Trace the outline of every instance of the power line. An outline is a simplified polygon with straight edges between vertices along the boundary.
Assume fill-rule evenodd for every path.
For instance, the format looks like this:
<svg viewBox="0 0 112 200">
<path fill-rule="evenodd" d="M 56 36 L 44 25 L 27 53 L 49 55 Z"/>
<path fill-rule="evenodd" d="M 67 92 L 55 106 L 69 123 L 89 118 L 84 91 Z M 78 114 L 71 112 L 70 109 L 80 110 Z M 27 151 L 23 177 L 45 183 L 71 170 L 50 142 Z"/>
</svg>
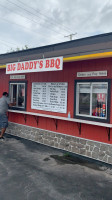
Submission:
<svg viewBox="0 0 112 200">
<path fill-rule="evenodd" d="M 17 45 L 16 46 L 18 45 L 4 40 L 2 39 L 0 39 L 1 42 L 8 43 L 13 45 Z"/>
<path fill-rule="evenodd" d="M 38 10 L 38 15 L 40 15 L 45 18 L 47 19 L 45 20 L 49 20 L 47 21 L 51 24 L 52 24 L 56 25 L 55 24 L 59 25 L 60 23 L 62 29 L 62 27 L 63 27 L 65 31 L 69 32 L 71 31 L 70 28 L 67 27 L 59 22 L 56 21 L 52 22 L 54 21 L 48 21 L 50 20 L 51 20 L 48 16 L 42 13 L 41 10 L 37 9 L 35 9 L 31 7 L 28 6 L 27 5 L 27 4 L 24 3 L 19 0 L 17 1 L 19 2 L 24 5 L 25 5 L 26 8 L 26 6 L 31 9 L 35 11 L 36 13 Z M 70 31 L 68 31 L 68 30 L 69 30 Z"/>
<path fill-rule="evenodd" d="M 23 28 L 26 30 L 27 29 L 28 30 L 37 36 L 37 33 L 32 31 L 31 30 L 31 29 L 19 24 L 14 22 L 10 22 L 10 21 L 4 18 L 0 17 L 0 19 L 12 24 L 14 24 Z M 42 33 L 39 32 L 38 34 L 42 36 Z M 46 35 L 45 34 L 45 36 L 46 36 Z"/>
<path fill-rule="evenodd" d="M 32 32 L 34 33 L 33 34 L 37 35 L 37 33 L 33 32 L 34 31 L 31 31 L 31 29 L 19 24 L 14 22 L 10 22 L 10 21 L 4 18 L 0 18 L 2 20 L 4 20 L 9 23 L 14 24 L 23 28 L 26 30 L 27 29 L 31 32 Z M 25 12 L 26 12 L 31 16 L 33 16 L 34 14 L 26 9 L 24 9 L 20 6 L 18 6 L 18 5 L 14 3 L 9 0 L 7 0 L 8 2 L 15 5 L 21 9 L 21 10 L 25 10 Z M 27 17 L 22 14 L 19 14 L 15 12 L 17 15 L 22 16 L 27 19 L 31 21 L 32 22 L 37 24 L 38 22 L 39 21 L 34 21 L 34 20 Z M 7 7 L 0 4 L 1 6 L 8 10 L 11 10 L 12 13 L 14 13 L 14 8 L 12 12 L 12 9 L 7 8 Z M 41 36 L 44 35 L 46 36 L 46 34 L 42 33 L 39 32 L 38 34 L 40 34 Z M 55 38 L 59 40 L 57 37 Z M 23 2 L 19 1 L 20 2 L 22 3 Z M 38 17 L 37 16 L 37 15 L 34 16 Z M 59 31 L 58 34 L 60 34 Z M 60 40 L 61 42 L 63 41 L 61 40 Z M 34 10 L 36 11 L 35 8 Z M 7 43 L 6 45 L 8 46 Z M 52 37 L 54 37 L 53 35 Z M 15 43 L 14 45 L 16 45 Z"/>
<path fill-rule="evenodd" d="M 11 46 L 6 44 L 6 43 L 1 41 L 2 44 L 8 47 L 12 47 Z"/>
<path fill-rule="evenodd" d="M 40 18 L 40 17 L 33 13 L 22 7 L 13 2 L 9 1 L 11 0 L 5 0 L 12 4 L 25 11 L 29 14 L 31 15 L 35 15 L 35 16 Z M 44 26 L 45 28 L 50 29 L 55 32 L 56 33 L 63 35 L 62 33 L 56 31 L 50 27 L 50 28 L 48 26 Z M 41 24 L 39 25 L 43 27 Z"/>
<path fill-rule="evenodd" d="M 27 19 L 31 21 L 31 22 L 34 21 L 32 22 L 37 23 L 39 22 L 35 21 L 34 20 L 27 17 L 22 14 L 19 14 L 13 11 L 13 13 L 15 13 L 17 15 L 22 16 Z M 8 8 L 5 6 L 1 4 L 0 5 L 0 6 L 12 12 L 12 9 Z"/>
<path fill-rule="evenodd" d="M 30 28 L 28 28 L 24 26 L 14 22 L 10 22 L 10 21 L 6 19 L 1 17 L 0 19 L 7 21 L 9 23 L 11 23 L 22 27 L 23 28 L 30 30 L 31 33 L 32 32 L 34 33 L 33 34 L 37 34 L 36 35 L 38 34 L 36 33 L 35 33 L 29 29 Z M 21 15 L 17 13 L 16 12 L 17 15 L 22 16 L 25 18 L 31 21 L 33 21 L 27 17 L 24 17 L 25 16 L 21 14 Z M 1 4 L 0 5 L 1 6 L 6 9 L 10 11 L 12 9 L 10 9 L 6 7 Z M 45 35 L 46 37 L 46 34 L 42 33 L 38 33 L 39 35 L 43 36 L 41 35 Z M 37 24 L 39 22 L 34 21 L 33 22 Z M 62 40 L 57 39 L 60 41 Z M 53 37 L 55 38 L 54 35 Z M 58 34 L 59 34 L 59 33 L 58 32 Z"/>
<path fill-rule="evenodd" d="M 28 29 L 31 33 L 31 30 L 23 26 L 16 23 L 11 22 L 11 23 L 15 25 L 19 26 L 25 29 L 25 30 Z M 6 21 L 8 23 L 10 23 L 10 21 L 7 20 L 1 17 L 0 18 L 0 19 Z M 40 45 L 38 42 L 38 46 L 39 46 L 46 45 L 41 43 L 40 42 Z M 33 32 L 33 34 L 37 35 L 37 33 Z M 10 47 L 12 47 L 6 44 L 4 45 Z M 31 47 L 29 48 L 33 48 L 35 47 Z M 39 33 L 40 35 L 42 34 L 40 33 Z M 37 46 L 36 44 L 35 46 Z M 58 40 L 59 40 L 59 39 L 58 38 Z M 51 43 L 50 42 L 50 44 L 51 44 Z M 48 44 L 47 43 L 47 45 L 48 45 Z"/>
</svg>

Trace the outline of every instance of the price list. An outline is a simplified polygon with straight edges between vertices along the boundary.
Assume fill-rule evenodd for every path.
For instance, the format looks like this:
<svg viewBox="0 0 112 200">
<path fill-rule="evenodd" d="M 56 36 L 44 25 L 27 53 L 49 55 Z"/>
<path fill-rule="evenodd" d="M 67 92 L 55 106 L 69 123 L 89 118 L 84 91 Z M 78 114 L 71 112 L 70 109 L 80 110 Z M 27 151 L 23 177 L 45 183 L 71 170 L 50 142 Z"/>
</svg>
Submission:
<svg viewBox="0 0 112 200">
<path fill-rule="evenodd" d="M 32 82 L 32 99 L 31 108 L 33 109 L 49 111 L 62 113 L 66 113 L 67 111 L 67 91 L 68 83 L 64 82 L 42 82 L 36 83 L 38 82 L 34 82 L 33 84 Z"/>
</svg>

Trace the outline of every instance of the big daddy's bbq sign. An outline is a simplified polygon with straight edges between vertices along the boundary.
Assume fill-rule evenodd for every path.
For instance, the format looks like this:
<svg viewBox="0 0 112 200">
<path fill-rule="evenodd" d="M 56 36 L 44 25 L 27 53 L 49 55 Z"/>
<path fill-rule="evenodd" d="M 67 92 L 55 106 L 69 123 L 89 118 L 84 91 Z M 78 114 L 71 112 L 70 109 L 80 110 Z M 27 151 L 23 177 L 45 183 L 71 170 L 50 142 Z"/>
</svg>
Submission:
<svg viewBox="0 0 112 200">
<path fill-rule="evenodd" d="M 36 72 L 51 71 L 55 71 L 62 70 L 63 68 L 63 57 L 56 57 L 52 58 L 42 59 L 36 60 L 26 61 L 22 62 L 10 63 L 6 65 L 6 74 L 12 74 L 21 73 Z"/>
</svg>

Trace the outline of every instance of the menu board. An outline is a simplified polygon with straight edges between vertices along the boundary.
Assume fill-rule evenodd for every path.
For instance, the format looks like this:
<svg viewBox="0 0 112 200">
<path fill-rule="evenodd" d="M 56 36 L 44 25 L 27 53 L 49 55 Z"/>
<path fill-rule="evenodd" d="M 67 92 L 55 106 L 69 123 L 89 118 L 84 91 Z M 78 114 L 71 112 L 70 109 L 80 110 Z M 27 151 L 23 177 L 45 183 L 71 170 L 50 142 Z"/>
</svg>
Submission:
<svg viewBox="0 0 112 200">
<path fill-rule="evenodd" d="M 53 112 L 66 113 L 67 111 L 67 93 L 68 83 L 64 82 L 33 82 L 32 85 L 32 91 L 31 108 L 33 109 L 49 111 Z"/>
</svg>

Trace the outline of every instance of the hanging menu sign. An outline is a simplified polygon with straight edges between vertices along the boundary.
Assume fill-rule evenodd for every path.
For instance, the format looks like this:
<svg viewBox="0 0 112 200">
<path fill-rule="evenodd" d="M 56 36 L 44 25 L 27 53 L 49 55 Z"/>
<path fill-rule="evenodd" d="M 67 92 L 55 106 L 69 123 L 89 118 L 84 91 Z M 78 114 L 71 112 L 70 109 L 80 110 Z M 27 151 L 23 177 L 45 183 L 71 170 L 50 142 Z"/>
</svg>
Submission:
<svg viewBox="0 0 112 200">
<path fill-rule="evenodd" d="M 67 91 L 68 83 L 64 82 L 36 82 L 32 83 L 32 91 L 31 108 L 33 109 L 49 111 L 53 112 L 66 113 L 67 111 Z"/>
</svg>

